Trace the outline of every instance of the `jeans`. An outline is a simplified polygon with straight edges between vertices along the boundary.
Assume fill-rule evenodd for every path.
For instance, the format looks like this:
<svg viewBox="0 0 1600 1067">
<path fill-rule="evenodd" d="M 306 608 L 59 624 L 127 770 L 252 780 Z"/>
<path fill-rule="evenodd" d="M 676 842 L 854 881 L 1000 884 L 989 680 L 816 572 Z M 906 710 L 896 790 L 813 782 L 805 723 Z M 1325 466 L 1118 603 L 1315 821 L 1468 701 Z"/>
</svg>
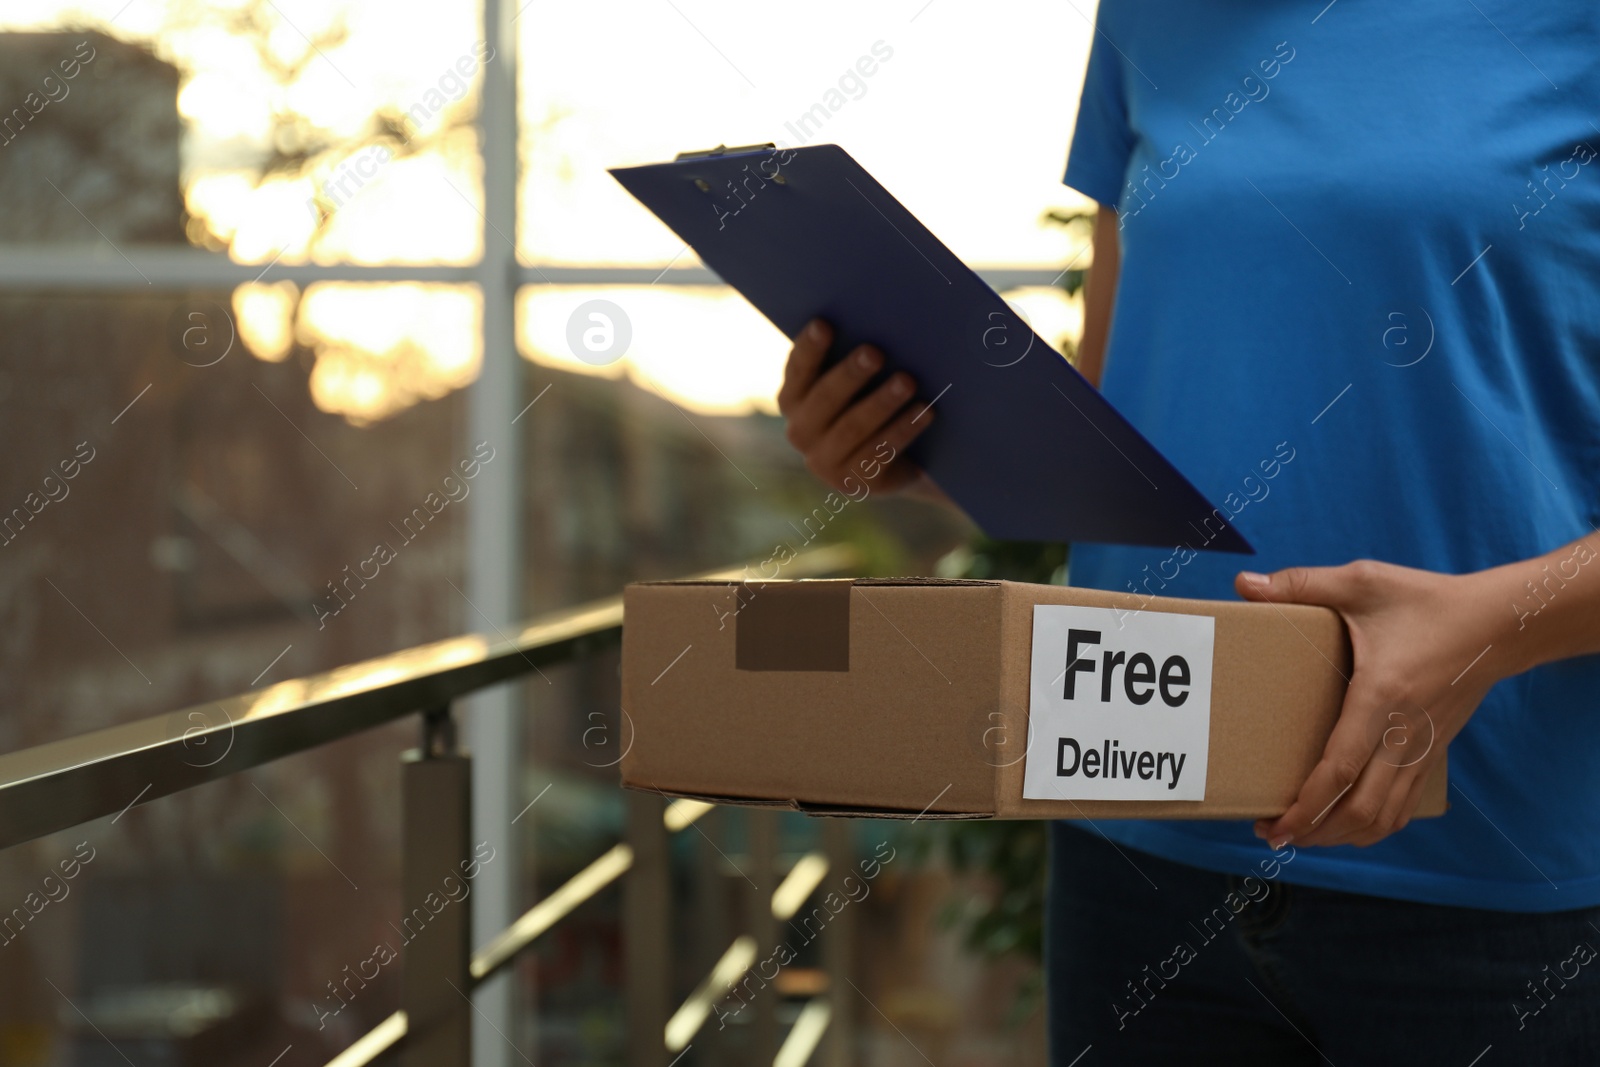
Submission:
<svg viewBox="0 0 1600 1067">
<path fill-rule="evenodd" d="M 1089 829 L 1058 821 L 1051 828 L 1050 882 L 1044 935 L 1051 1057 L 1054 1067 L 1130 1064 L 1388 1067 L 1600 1064 L 1600 908 L 1533 915 L 1424 904 L 1291 885 L 1294 846 L 1272 853 L 1264 843 L 1258 873 L 1243 877 L 1208 872 L 1113 844 Z"/>
</svg>

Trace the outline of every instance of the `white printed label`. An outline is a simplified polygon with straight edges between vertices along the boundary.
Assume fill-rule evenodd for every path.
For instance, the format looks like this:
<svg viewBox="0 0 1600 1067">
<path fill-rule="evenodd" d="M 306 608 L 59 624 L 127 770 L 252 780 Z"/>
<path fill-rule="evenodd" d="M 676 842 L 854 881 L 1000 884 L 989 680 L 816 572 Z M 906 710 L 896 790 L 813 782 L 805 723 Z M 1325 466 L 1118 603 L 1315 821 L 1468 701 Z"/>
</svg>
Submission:
<svg viewBox="0 0 1600 1067">
<path fill-rule="evenodd" d="M 1204 800 L 1208 754 L 1214 639 L 1213 617 L 1060 605 L 1035 605 L 1031 661 L 1029 737 L 1023 792 L 1025 799 L 1156 800 Z"/>
</svg>

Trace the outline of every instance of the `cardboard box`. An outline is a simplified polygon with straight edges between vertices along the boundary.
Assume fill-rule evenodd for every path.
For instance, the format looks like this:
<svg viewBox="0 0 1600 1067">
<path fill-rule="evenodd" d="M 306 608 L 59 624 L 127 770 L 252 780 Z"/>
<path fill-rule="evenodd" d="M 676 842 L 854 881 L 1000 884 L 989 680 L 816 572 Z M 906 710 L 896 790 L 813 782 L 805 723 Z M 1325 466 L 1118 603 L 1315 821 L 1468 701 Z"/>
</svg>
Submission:
<svg viewBox="0 0 1600 1067">
<path fill-rule="evenodd" d="M 1314 766 L 1338 715 L 1352 661 L 1348 638 L 1338 614 L 1318 607 L 1156 598 L 1013 582 L 925 579 L 847 579 L 760 582 L 690 581 L 632 584 L 624 591 L 623 708 L 633 731 L 621 767 L 625 786 L 730 803 L 780 805 L 818 814 L 1027 818 L 1252 818 L 1282 814 Z M 1375 757 L 1412 763 L 1432 740 L 1391 736 Z M 1440 815 L 1447 805 L 1443 763 L 1426 786 L 1418 815 Z"/>
</svg>

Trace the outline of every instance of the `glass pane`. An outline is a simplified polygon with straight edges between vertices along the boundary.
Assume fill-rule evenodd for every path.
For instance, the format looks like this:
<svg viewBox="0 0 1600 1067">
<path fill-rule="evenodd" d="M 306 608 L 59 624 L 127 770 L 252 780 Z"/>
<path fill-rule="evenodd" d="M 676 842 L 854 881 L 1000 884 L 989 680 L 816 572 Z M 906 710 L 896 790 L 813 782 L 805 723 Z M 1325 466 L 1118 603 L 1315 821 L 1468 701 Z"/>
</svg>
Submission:
<svg viewBox="0 0 1600 1067">
<path fill-rule="evenodd" d="M 360 426 L 394 416 L 420 402 L 440 398 L 473 382 L 482 364 L 482 302 L 476 287 L 410 283 L 392 284 L 320 283 L 308 287 L 297 307 L 284 301 L 297 341 L 315 354 L 308 381 L 311 395 L 318 409 L 342 415 Z M 284 321 L 275 309 L 260 308 L 254 323 L 246 316 L 255 311 L 253 295 L 264 287 L 248 286 L 236 291 L 234 303 L 244 332 L 253 329 L 280 330 Z"/>
<path fill-rule="evenodd" d="M 0 241 L 190 245 L 221 250 L 244 262 L 468 263 L 481 252 L 481 198 L 473 121 L 481 71 L 493 58 L 481 41 L 476 5 L 385 4 L 372 0 L 246 0 L 242 3 L 200 4 L 176 0 L 65 0 L 17 7 L 0 16 L 0 96 L 12 108 L 0 123 L 0 171 L 11 202 Z M 135 199 L 122 194 L 130 183 L 142 190 Z"/>
<path fill-rule="evenodd" d="M 769 413 L 782 365 L 770 358 L 784 342 L 768 323 L 725 288 L 526 286 L 518 297 L 518 340 L 527 368 L 525 428 L 529 460 L 528 529 L 532 585 L 539 604 L 554 606 L 615 593 L 627 580 L 672 577 L 769 557 L 780 539 L 808 547 L 794 528 L 822 502 L 829 489 L 809 474 L 783 436 L 783 421 Z M 873 557 L 870 568 L 928 567 L 965 528 L 954 516 L 913 503 L 871 498 L 841 510 L 820 541 L 857 540 Z M 609 362 L 584 347 L 582 331 L 600 328 L 586 313 L 600 303 L 617 337 L 631 335 Z M 711 315 L 736 340 L 700 350 L 693 344 Z"/>
<path fill-rule="evenodd" d="M 525 287 L 518 296 L 518 346 L 525 357 L 539 364 L 578 374 L 613 379 L 623 377 L 694 412 L 720 415 L 777 414 L 776 398 L 791 343 L 739 295 L 724 286 L 549 286 Z M 1073 353 L 1082 325 L 1081 296 L 1058 287 L 1039 286 L 1009 290 L 1002 294 L 1045 341 L 1063 353 Z"/>
<path fill-rule="evenodd" d="M 319 331 L 302 342 L 262 314 L 250 329 L 227 290 L 177 296 L 0 294 L 1 588 L 0 688 L 8 695 L 0 746 L 6 752 L 167 711 L 198 705 L 196 726 L 219 724 L 205 702 L 471 629 L 464 586 L 463 509 L 451 499 L 418 526 L 414 515 L 464 459 L 463 394 L 436 395 L 415 374 L 433 344 L 459 359 L 475 345 L 475 296 L 446 291 L 466 312 L 430 311 L 425 293 L 404 298 L 447 334 L 437 343 L 386 304 L 358 309 L 361 321 L 387 319 L 396 337 L 342 332 L 340 315 L 316 309 L 314 288 L 299 319 Z M 415 743 L 415 724 L 406 721 L 0 853 L 0 1063 L 27 1065 L 138 1063 L 268 1063 L 292 1044 L 286 1064 L 320 1064 L 398 1006 L 398 967 L 370 968 L 375 945 L 398 942 L 398 755 Z M 381 419 L 325 401 L 315 385 L 326 360 L 360 350 L 413 397 L 404 410 Z M 363 565 L 383 541 L 396 555 L 376 573 Z M 208 764 L 226 753 L 195 747 L 187 757 Z M 276 289 L 259 299 L 282 314 L 288 303 Z M 329 387 L 336 401 L 361 390 Z M 265 345 L 260 359 L 239 335 Z M 317 355 L 325 336 L 335 356 Z"/>
<path fill-rule="evenodd" d="M 518 347 L 534 362 L 579 374 L 613 378 L 626 374 L 631 381 L 695 412 L 735 416 L 758 411 L 773 415 L 789 343 L 740 296 L 724 286 L 539 286 L 523 288 L 518 301 Z"/>
<path fill-rule="evenodd" d="M 13 700 L 0 728 L 4 752 L 205 701 L 480 627 L 458 590 L 466 584 L 461 484 L 446 481 L 467 453 L 464 393 L 450 390 L 477 360 L 478 293 L 449 286 L 327 285 L 262 285 L 171 297 L 0 294 L 0 446 L 10 458 L 1 477 L 6 640 L 0 643 L 0 683 Z M 0 970 L 0 1045 L 7 1064 L 120 1062 L 107 1039 L 140 1064 L 207 1055 L 210 1040 L 259 1065 L 293 1045 L 293 1062 L 320 1063 L 398 1006 L 397 974 L 371 962 L 398 922 L 398 753 L 415 742 L 415 724 L 403 722 L 0 854 L 0 935 L 13 962 Z M 613 593 L 631 579 L 677 575 L 771 555 L 778 542 L 851 541 L 867 551 L 867 570 L 925 572 L 963 533 L 957 519 L 900 501 L 855 501 L 817 535 L 810 522 L 826 492 L 801 469 L 771 415 L 707 413 L 634 384 L 525 360 L 520 393 L 534 403 L 517 424 L 525 448 L 526 608 L 529 614 Z M 616 840 L 621 802 L 614 764 L 591 745 L 593 725 L 617 714 L 614 654 L 532 680 L 523 803 L 544 797 L 517 826 L 530 842 L 521 899 L 530 906 Z M 519 967 L 521 1012 L 510 1036 L 542 1062 L 587 1062 L 613 1051 L 621 1003 L 617 901 L 610 895 L 567 923 Z M 375 574 L 368 562 L 381 542 L 396 555 Z M 418 530 L 414 518 L 431 494 L 439 510 Z M 203 1022 L 191 1033 L 168 1025 L 174 1014 Z"/>
<path fill-rule="evenodd" d="M 623 20 L 614 5 L 534 1 L 519 19 L 523 163 L 521 252 L 532 263 L 666 265 L 682 252 L 682 243 L 615 183 L 606 167 L 668 160 L 679 151 L 762 142 L 841 144 L 969 264 L 1061 266 L 1076 252 L 1064 230 L 1041 222 L 1047 209 L 1076 209 L 1084 200 L 1060 184 L 1090 34 L 1089 16 L 1075 5 L 1028 0 L 982 6 L 914 2 L 885 7 L 835 0 L 795 5 L 749 5 L 720 0 L 629 7 Z M 676 261 L 694 263 L 692 251 Z"/>
<path fill-rule="evenodd" d="M 1058 351 L 1070 355 L 1075 355 L 1076 346 L 1082 332 L 1083 312 L 1081 290 L 1069 294 L 1064 288 L 1036 286 L 1007 290 L 1000 294 L 1034 330 L 1036 334 Z"/>
</svg>

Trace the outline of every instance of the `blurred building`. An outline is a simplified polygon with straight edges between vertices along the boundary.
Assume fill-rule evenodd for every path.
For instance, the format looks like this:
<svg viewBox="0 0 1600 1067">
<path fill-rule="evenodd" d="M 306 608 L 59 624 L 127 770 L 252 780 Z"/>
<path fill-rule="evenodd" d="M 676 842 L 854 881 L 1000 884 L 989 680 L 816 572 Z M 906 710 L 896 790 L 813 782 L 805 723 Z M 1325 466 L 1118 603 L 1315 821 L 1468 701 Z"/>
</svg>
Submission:
<svg viewBox="0 0 1600 1067">
<path fill-rule="evenodd" d="M 279 362 L 255 358 L 239 335 L 229 288 L 149 295 L 131 272 L 127 292 L 0 291 L 0 690 L 0 750 L 11 751 L 483 627 L 465 594 L 464 533 L 460 462 L 485 455 L 467 435 L 464 395 L 457 391 L 363 427 L 318 409 L 308 385 L 316 355 L 298 344 Z M 292 1043 L 299 1063 L 319 1063 L 396 1007 L 399 975 L 385 972 L 333 1016 L 329 985 L 385 938 L 398 905 L 397 752 L 413 743 L 409 727 L 383 729 L 0 854 L 0 909 L 24 900 L 83 841 L 94 854 L 65 894 L 0 945 L 0 1065 L 121 1062 L 107 1043 L 143 1064 L 264 1062 Z M 799 467 L 773 418 L 692 416 L 638 386 L 523 364 L 522 396 L 539 400 L 516 425 L 524 436 L 525 597 L 531 614 L 614 593 L 630 579 L 674 576 L 769 555 L 826 492 Z M 144 50 L 97 33 L 0 34 L 0 140 L 0 243 L 10 246 L 92 245 L 107 258 L 124 245 L 188 247 L 193 228 L 181 196 L 178 72 Z M 529 818 L 525 896 L 531 903 L 614 841 L 623 820 L 614 769 L 598 764 L 581 740 L 597 715 L 616 723 L 616 659 L 607 656 L 530 681 L 526 795 L 557 785 Z M 861 950 L 897 1024 L 960 1050 L 960 1027 L 993 1030 L 1005 1004 L 983 1002 L 983 971 L 932 934 L 945 881 L 904 875 L 874 903 Z M 563 925 L 522 969 L 541 1063 L 619 1062 L 619 925 L 612 893 Z M 966 534 L 956 521 L 913 503 L 874 500 L 846 513 L 828 535 L 865 545 L 877 569 L 923 571 Z M 699 842 L 680 842 L 686 892 L 679 984 L 692 989 L 717 955 L 732 880 Z M 373 579 L 350 578 L 383 542 L 396 557 Z M 795 817 L 788 850 L 804 848 L 806 821 Z M 432 493 L 449 502 L 416 518 Z M 902 1063 L 904 1048 L 871 1062 Z"/>
<path fill-rule="evenodd" d="M 0 292 L 0 510 L 0 686 L 9 697 L 0 720 L 0 750 L 17 750 L 483 626 L 466 599 L 460 501 L 421 522 L 405 522 L 472 454 L 459 391 L 362 428 L 317 409 L 307 384 L 315 354 L 298 346 L 281 363 L 258 360 L 238 337 L 228 288 L 149 295 L 132 279 L 125 293 L 33 290 Z M 398 976 L 384 974 L 335 1017 L 317 1017 L 331 981 L 383 939 L 397 907 L 397 755 L 411 734 L 394 727 L 0 854 L 0 902 L 22 901 L 82 840 L 93 855 L 69 890 L 0 948 L 0 1063 L 101 1065 L 124 1053 L 143 1064 L 262 1062 L 260 1052 L 291 1044 L 317 1063 L 395 1009 Z M 526 451 L 526 605 L 537 612 L 616 592 L 630 578 L 672 576 L 768 554 L 825 493 L 796 463 L 772 418 L 692 418 L 627 381 L 605 381 L 524 363 L 523 395 L 540 400 L 518 424 Z M 190 245 L 182 198 L 177 71 L 144 51 L 100 34 L 0 34 L 0 101 L 16 101 L 0 150 L 0 242 L 10 247 L 88 245 L 109 257 L 126 245 Z M 554 780 L 561 788 L 527 823 L 539 878 L 530 900 L 586 863 L 622 826 L 613 769 L 597 765 L 580 740 L 596 713 L 615 720 L 616 661 L 605 658 L 530 682 L 530 794 Z M 535 963 L 542 1062 L 607 1062 L 618 1056 L 618 916 L 607 898 L 552 936 Z M 919 507 L 871 502 L 829 532 L 873 546 L 881 566 L 929 566 L 963 531 Z M 370 581 L 346 581 L 379 541 L 395 546 L 395 561 Z M 681 979 L 696 983 L 707 952 L 690 949 Z M 682 936 L 711 933 L 701 906 Z M 712 876 L 706 896 L 729 891 Z"/>
</svg>

